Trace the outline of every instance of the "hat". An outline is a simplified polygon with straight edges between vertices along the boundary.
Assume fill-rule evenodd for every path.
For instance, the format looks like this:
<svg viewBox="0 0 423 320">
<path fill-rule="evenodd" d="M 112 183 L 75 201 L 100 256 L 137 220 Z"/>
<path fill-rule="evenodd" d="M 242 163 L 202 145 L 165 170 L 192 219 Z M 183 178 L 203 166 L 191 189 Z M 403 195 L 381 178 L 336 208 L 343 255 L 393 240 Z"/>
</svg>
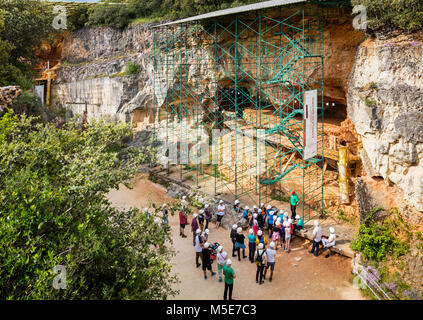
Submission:
<svg viewBox="0 0 423 320">
<path fill-rule="evenodd" d="M 193 218 L 196 218 L 198 216 L 195 212 L 193 215 Z"/>
<path fill-rule="evenodd" d="M 260 236 L 262 235 L 262 230 L 258 230 L 257 234 Z"/>
<path fill-rule="evenodd" d="M 249 207 L 247 206 L 244 207 L 246 208 L 244 209 L 249 210 Z"/>
<path fill-rule="evenodd" d="M 159 218 L 155 218 L 154 221 L 155 223 L 159 223 L 160 221 L 160 219 Z"/>
<path fill-rule="evenodd" d="M 225 251 L 224 250 L 221 254 L 224 259 L 227 257 L 227 252 Z"/>
<path fill-rule="evenodd" d="M 237 198 L 235 201 L 235 205 L 240 203 L 240 202 Z"/>
<path fill-rule="evenodd" d="M 260 207 L 263 207 L 264 205 L 264 203 L 261 203 Z"/>
<path fill-rule="evenodd" d="M 183 196 L 182 199 L 185 200 L 186 198 L 186 196 Z"/>
<path fill-rule="evenodd" d="M 196 231 L 196 234 L 200 234 L 201 233 L 201 229 L 198 228 Z"/>
<path fill-rule="evenodd" d="M 332 227 L 329 228 L 330 233 L 334 234 L 335 233 L 335 229 Z"/>
<path fill-rule="evenodd" d="M 242 228 L 240 227 L 237 228 L 237 232 L 239 235 L 242 231 Z"/>
<path fill-rule="evenodd" d="M 233 224 L 232 229 L 237 229 L 237 225 L 235 224 Z"/>
<path fill-rule="evenodd" d="M 267 209 L 271 209 L 272 208 L 270 204 L 269 206 L 268 204 Z"/>
<path fill-rule="evenodd" d="M 298 215 L 296 215 L 295 219 L 300 219 L 300 216 Z"/>
<path fill-rule="evenodd" d="M 207 204 L 206 203 L 204 207 L 207 208 L 208 208 L 209 205 Z"/>
<path fill-rule="evenodd" d="M 255 205 L 254 204 L 253 209 L 257 209 L 257 206 Z"/>
<path fill-rule="evenodd" d="M 204 248 L 208 248 L 209 247 L 209 243 L 207 241 L 204 245 Z"/>
<path fill-rule="evenodd" d="M 285 212 L 284 215 L 285 216 L 287 217 L 288 216 L 288 212 Z"/>
<path fill-rule="evenodd" d="M 163 204 L 162 207 L 166 207 L 166 204 Z"/>
<path fill-rule="evenodd" d="M 257 218 L 257 214 L 256 213 L 252 215 L 254 216 L 252 217 Z"/>
<path fill-rule="evenodd" d="M 259 244 L 258 248 L 261 249 L 263 249 L 264 246 L 263 243 L 259 243 Z"/>
<path fill-rule="evenodd" d="M 291 223 L 293 222 L 291 218 L 289 218 L 288 221 L 289 224 L 293 224 Z"/>
<path fill-rule="evenodd" d="M 319 226 L 319 224 L 318 220 L 315 220 L 314 222 L 314 226 Z"/>
<path fill-rule="evenodd" d="M 261 213 L 263 211 L 260 209 L 258 209 L 258 212 Z"/>
<path fill-rule="evenodd" d="M 223 249 L 222 245 L 221 247 L 220 245 L 217 249 L 218 252 L 221 252 Z"/>
<path fill-rule="evenodd" d="M 291 192 L 292 195 L 296 193 L 295 192 L 293 189 Z"/>
<path fill-rule="evenodd" d="M 204 210 L 202 209 L 198 212 L 200 213 L 204 213 Z"/>
<path fill-rule="evenodd" d="M 207 234 L 209 234 L 209 229 L 205 229 L 204 233 Z"/>
<path fill-rule="evenodd" d="M 275 243 L 273 241 L 270 243 L 270 247 L 273 248 L 275 247 Z"/>
<path fill-rule="evenodd" d="M 249 229 L 249 234 L 253 234 L 253 229 Z"/>
<path fill-rule="evenodd" d="M 280 220 L 277 220 L 276 222 L 276 226 L 280 226 L 281 224 Z"/>
<path fill-rule="evenodd" d="M 227 265 L 231 265 L 232 263 L 232 262 L 229 258 L 226 262 Z"/>
<path fill-rule="evenodd" d="M 223 202 L 223 200 L 220 200 L 219 203 L 222 204 Z"/>
</svg>

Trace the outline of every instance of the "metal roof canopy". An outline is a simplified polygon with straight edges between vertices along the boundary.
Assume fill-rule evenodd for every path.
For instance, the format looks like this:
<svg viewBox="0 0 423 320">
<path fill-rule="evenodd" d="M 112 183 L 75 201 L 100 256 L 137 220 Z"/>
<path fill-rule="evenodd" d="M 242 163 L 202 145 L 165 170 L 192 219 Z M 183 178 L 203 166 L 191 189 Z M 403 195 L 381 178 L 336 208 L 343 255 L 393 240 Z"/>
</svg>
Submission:
<svg viewBox="0 0 423 320">
<path fill-rule="evenodd" d="M 201 20 L 218 17 L 239 13 L 258 10 L 263 9 L 285 5 L 294 4 L 299 3 L 306 2 L 306 0 L 274 0 L 270 1 L 266 1 L 253 4 L 236 7 L 212 12 L 187 18 L 174 21 L 156 26 L 154 28 L 171 25 Z"/>
</svg>

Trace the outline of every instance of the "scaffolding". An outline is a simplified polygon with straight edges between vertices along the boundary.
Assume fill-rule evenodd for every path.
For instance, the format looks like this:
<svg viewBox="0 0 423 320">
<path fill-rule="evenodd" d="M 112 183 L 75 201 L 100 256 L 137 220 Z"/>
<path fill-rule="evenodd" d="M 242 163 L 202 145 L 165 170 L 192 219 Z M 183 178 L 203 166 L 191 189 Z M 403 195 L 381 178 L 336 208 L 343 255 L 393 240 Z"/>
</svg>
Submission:
<svg viewBox="0 0 423 320">
<path fill-rule="evenodd" d="M 296 190 L 300 200 L 300 209 L 305 222 L 323 209 L 323 109 L 324 71 L 323 58 L 324 50 L 323 9 L 316 5 L 301 3 L 205 19 L 166 25 L 154 29 L 154 70 L 153 75 L 156 130 L 164 137 L 168 161 L 167 172 L 182 181 L 189 179 L 198 187 L 212 188 L 215 194 L 231 194 L 238 199 L 249 199 L 257 204 L 285 197 L 290 189 Z M 304 93 L 310 90 L 317 90 L 318 102 L 318 151 L 315 157 L 304 160 Z"/>
</svg>

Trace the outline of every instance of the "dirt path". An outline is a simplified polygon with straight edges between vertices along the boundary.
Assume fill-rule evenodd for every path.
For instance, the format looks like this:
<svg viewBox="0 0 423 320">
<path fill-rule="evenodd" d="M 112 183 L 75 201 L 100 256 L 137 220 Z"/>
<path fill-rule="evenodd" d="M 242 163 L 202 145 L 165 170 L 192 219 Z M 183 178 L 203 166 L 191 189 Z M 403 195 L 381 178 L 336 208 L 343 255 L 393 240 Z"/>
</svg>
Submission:
<svg viewBox="0 0 423 320">
<path fill-rule="evenodd" d="M 256 284 L 255 279 L 256 266 L 245 259 L 240 262 L 235 258 L 231 257 L 237 277 L 234 283 L 234 291 L 233 298 L 238 300 L 245 299 L 278 299 L 363 299 L 358 290 L 352 288 L 350 259 L 335 255 L 326 260 L 323 255 L 315 257 L 307 252 L 310 248 L 305 241 L 299 238 L 294 240 L 291 253 L 287 254 L 281 250 L 277 252 L 275 270 L 272 284 L 267 281 L 262 285 Z M 204 280 L 201 268 L 195 268 L 195 255 L 190 228 L 186 227 L 186 233 L 188 237 L 183 239 L 179 235 L 179 223 L 178 216 L 174 215 L 170 220 L 176 255 L 172 260 L 173 272 L 178 275 L 181 282 L 174 287 L 181 292 L 174 299 L 190 300 L 213 299 L 223 299 L 224 283 L 219 283 L 217 276 Z M 115 206 L 126 208 L 132 206 L 142 208 L 152 201 L 160 204 L 173 200 L 167 197 L 165 188 L 146 179 L 139 179 L 134 182 L 134 189 L 130 190 L 123 186 L 118 190 L 112 190 L 109 194 L 109 198 Z M 223 245 L 225 251 L 231 256 L 232 243 L 229 238 L 229 231 L 222 229 L 216 230 L 214 224 L 210 224 L 209 242 L 218 242 Z M 217 271 L 216 262 L 213 262 L 213 270 Z"/>
</svg>

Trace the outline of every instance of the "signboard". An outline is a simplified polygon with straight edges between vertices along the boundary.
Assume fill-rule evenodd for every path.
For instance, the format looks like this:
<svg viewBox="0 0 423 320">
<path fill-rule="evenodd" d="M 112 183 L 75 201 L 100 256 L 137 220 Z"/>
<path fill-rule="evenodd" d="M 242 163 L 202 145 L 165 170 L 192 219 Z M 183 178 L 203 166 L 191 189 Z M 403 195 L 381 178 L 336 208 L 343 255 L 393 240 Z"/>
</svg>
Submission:
<svg viewBox="0 0 423 320">
<path fill-rule="evenodd" d="M 309 91 L 305 91 L 304 96 L 304 111 L 303 115 L 304 123 L 304 146 L 303 161 L 317 156 L 317 146 L 318 148 L 317 139 L 317 127 L 318 129 L 317 120 L 317 90 L 311 90 Z"/>
<path fill-rule="evenodd" d="M 36 95 L 40 98 L 41 103 L 44 105 L 44 85 L 36 85 L 35 87 L 35 91 Z"/>
</svg>

